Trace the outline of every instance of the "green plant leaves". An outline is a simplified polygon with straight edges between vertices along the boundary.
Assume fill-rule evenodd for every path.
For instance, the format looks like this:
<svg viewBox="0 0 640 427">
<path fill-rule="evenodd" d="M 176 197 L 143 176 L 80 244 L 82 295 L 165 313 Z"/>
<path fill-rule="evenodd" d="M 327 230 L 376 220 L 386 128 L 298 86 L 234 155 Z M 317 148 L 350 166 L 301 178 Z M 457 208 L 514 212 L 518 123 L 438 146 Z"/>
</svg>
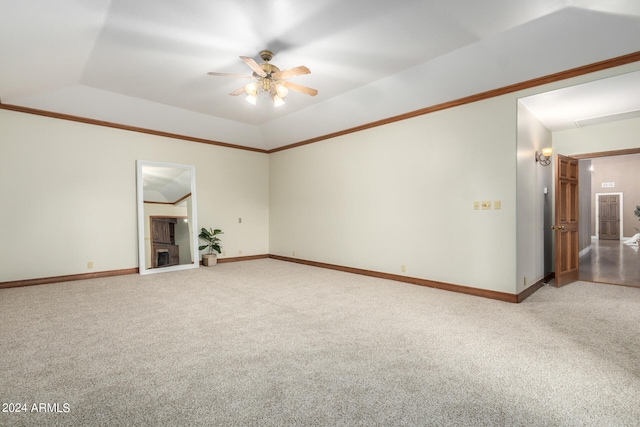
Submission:
<svg viewBox="0 0 640 427">
<path fill-rule="evenodd" d="M 207 229 L 203 227 L 198 237 L 210 243 L 206 245 L 199 246 L 199 251 L 204 249 L 209 248 L 209 253 L 212 254 L 214 250 L 221 254 L 220 239 L 216 236 L 224 233 L 219 229 L 215 229 L 215 230 L 211 228 Z"/>
</svg>

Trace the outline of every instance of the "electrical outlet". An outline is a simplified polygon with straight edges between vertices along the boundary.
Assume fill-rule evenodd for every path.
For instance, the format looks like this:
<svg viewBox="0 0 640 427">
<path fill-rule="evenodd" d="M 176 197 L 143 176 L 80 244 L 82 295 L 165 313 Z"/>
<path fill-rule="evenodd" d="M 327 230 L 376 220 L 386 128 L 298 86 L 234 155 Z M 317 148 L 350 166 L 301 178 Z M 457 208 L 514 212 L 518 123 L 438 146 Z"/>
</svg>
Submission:
<svg viewBox="0 0 640 427">
<path fill-rule="evenodd" d="M 482 210 L 490 210 L 491 208 L 491 201 L 482 201 L 481 206 Z"/>
<path fill-rule="evenodd" d="M 293 253 L 293 257 L 297 256 L 296 255 L 296 251 L 294 249 Z"/>
<path fill-rule="evenodd" d="M 242 250 L 239 250 L 239 255 L 242 255 Z"/>
<path fill-rule="evenodd" d="M 88 263 L 87 261 L 87 269 L 92 269 L 93 267 L 93 261 L 89 261 Z"/>
<path fill-rule="evenodd" d="M 406 265 L 401 265 L 401 272 L 406 272 Z"/>
<path fill-rule="evenodd" d="M 474 201 L 473 206 L 474 210 L 479 210 L 480 208 L 480 202 L 478 201 Z"/>
<path fill-rule="evenodd" d="M 241 216 L 238 220 L 238 223 L 242 223 L 242 219 Z"/>
<path fill-rule="evenodd" d="M 494 209 L 496 210 L 500 210 L 501 208 L 501 202 L 500 200 L 496 200 L 495 202 L 494 200 Z"/>
</svg>

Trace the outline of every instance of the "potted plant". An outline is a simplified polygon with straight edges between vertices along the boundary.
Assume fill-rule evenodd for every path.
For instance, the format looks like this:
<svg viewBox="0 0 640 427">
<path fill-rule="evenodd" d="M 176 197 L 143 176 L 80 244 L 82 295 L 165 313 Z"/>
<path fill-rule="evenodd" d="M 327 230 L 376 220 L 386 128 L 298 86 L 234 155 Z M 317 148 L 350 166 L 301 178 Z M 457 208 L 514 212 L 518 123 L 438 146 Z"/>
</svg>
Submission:
<svg viewBox="0 0 640 427">
<path fill-rule="evenodd" d="M 199 246 L 199 250 L 203 250 L 208 248 L 208 253 L 202 255 L 202 262 L 204 266 L 211 266 L 217 264 L 217 256 L 216 252 L 221 254 L 220 240 L 217 236 L 224 233 L 219 229 L 207 229 L 203 227 L 198 237 L 208 242 L 207 244 Z"/>
</svg>

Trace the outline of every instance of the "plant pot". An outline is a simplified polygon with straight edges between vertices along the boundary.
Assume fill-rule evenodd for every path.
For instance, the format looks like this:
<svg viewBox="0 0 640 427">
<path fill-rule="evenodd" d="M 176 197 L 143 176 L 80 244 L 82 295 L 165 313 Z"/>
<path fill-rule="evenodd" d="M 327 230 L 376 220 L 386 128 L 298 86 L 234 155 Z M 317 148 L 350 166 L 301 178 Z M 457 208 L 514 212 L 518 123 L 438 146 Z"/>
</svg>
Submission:
<svg viewBox="0 0 640 427">
<path fill-rule="evenodd" d="M 202 255 L 202 262 L 203 266 L 213 266 L 217 264 L 217 254 L 213 253 L 215 254 L 206 254 Z"/>
</svg>

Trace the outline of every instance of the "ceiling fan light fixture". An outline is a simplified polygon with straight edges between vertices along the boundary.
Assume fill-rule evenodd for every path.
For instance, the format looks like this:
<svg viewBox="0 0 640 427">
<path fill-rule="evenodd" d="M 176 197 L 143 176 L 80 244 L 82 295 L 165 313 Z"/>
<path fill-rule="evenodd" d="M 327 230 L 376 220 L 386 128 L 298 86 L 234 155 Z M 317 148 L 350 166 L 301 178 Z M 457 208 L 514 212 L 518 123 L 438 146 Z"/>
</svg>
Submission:
<svg viewBox="0 0 640 427">
<path fill-rule="evenodd" d="M 280 107 L 278 106 L 284 105 L 285 101 L 284 98 L 277 95 L 276 94 L 273 98 L 275 107 Z"/>
<path fill-rule="evenodd" d="M 246 93 L 246 101 L 256 106 L 258 96 L 263 97 L 268 97 L 272 99 L 276 107 L 284 104 L 289 89 L 311 96 L 317 95 L 318 91 L 311 88 L 287 81 L 289 78 L 301 75 L 309 74 L 310 70 L 305 66 L 299 66 L 284 70 L 281 70 L 274 65 L 269 63 L 273 56 L 273 53 L 267 50 L 260 52 L 260 57 L 266 62 L 259 64 L 250 57 L 240 56 L 240 59 L 254 72 L 250 75 L 243 75 L 213 72 L 206 73 L 213 76 L 239 77 L 253 79 L 253 81 L 245 86 L 231 92 L 229 95 L 236 96 Z"/>
<path fill-rule="evenodd" d="M 251 82 L 245 86 L 245 92 L 250 96 L 256 96 L 258 92 L 258 87 L 257 83 L 253 82 Z"/>
<path fill-rule="evenodd" d="M 276 91 L 278 97 L 283 98 L 288 94 L 288 90 L 285 86 L 281 85 L 278 85 Z"/>
<path fill-rule="evenodd" d="M 245 99 L 247 102 L 253 105 L 256 105 L 257 101 L 257 95 L 255 94 L 248 94 L 246 98 Z"/>
</svg>

